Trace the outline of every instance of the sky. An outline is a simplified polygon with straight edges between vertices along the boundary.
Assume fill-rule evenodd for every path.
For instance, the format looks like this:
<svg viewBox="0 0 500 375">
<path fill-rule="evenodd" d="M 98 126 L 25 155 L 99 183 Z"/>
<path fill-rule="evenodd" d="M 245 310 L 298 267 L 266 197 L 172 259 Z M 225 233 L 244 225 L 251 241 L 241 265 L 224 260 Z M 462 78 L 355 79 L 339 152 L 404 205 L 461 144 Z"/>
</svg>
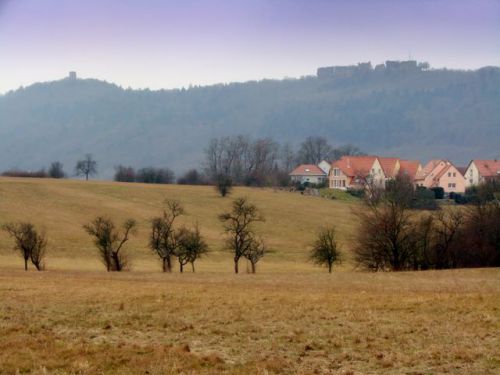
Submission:
<svg viewBox="0 0 500 375">
<path fill-rule="evenodd" d="M 95 78 L 116 83 L 124 87 L 159 89 L 272 78 L 297 77 L 314 74 L 319 66 L 344 65 L 367 61 L 377 64 L 389 59 L 402 60 L 411 58 L 430 63 L 432 67 L 473 69 L 489 65 L 500 65 L 500 0 L 83 0 L 0 0 L 0 93 L 36 82 L 60 79 L 73 70 L 82 78 Z"/>
</svg>

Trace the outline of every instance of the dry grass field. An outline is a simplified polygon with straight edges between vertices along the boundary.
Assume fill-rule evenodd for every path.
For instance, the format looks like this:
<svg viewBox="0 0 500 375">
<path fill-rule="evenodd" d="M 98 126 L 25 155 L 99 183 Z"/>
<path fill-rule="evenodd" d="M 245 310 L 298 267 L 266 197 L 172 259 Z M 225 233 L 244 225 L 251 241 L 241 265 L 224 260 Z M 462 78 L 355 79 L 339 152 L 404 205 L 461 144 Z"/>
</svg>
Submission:
<svg viewBox="0 0 500 375">
<path fill-rule="evenodd" d="M 0 179 L 0 224 L 12 220 L 28 219 L 45 227 L 50 238 L 47 272 L 22 272 L 22 261 L 12 253 L 10 240 L 0 232 L 0 374 L 32 373 L 37 374 L 396 374 L 498 374 L 500 366 L 500 269 L 483 269 L 371 274 L 353 270 L 349 258 L 349 241 L 356 226 L 352 210 L 360 208 L 355 204 L 271 190 L 236 189 L 233 196 L 248 195 L 262 210 L 268 221 L 258 226 L 274 252 L 263 260 L 256 275 L 231 273 L 231 259 L 222 249 L 222 232 L 215 216 L 228 207 L 231 200 L 219 198 L 209 187 L 152 186 L 96 182 Z M 184 223 L 199 222 L 213 252 L 197 264 L 197 273 L 162 274 L 158 263 L 146 248 L 148 219 L 159 212 L 163 198 L 175 198 L 182 201 L 188 212 Z M 118 220 L 131 215 L 140 221 L 140 233 L 128 246 L 135 262 L 133 272 L 107 273 L 99 262 L 90 240 L 80 227 L 96 214 L 107 214 Z M 344 264 L 331 275 L 305 261 L 315 229 L 323 223 L 336 223 L 347 255 Z"/>
<path fill-rule="evenodd" d="M 230 209 L 231 198 L 220 198 L 212 187 L 198 186 L 158 185 L 117 183 L 94 181 L 87 182 L 66 180 L 0 178 L 0 224 L 11 221 L 29 220 L 45 228 L 49 237 L 49 255 L 47 265 L 49 269 L 85 269 L 92 270 L 101 267 L 91 240 L 81 227 L 97 215 L 107 214 L 119 223 L 129 216 L 137 219 L 139 224 L 138 235 L 130 241 L 127 247 L 134 262 L 134 270 L 141 271 L 160 270 L 159 263 L 147 247 L 150 219 L 161 213 L 164 199 L 177 199 L 184 205 L 187 214 L 180 221 L 188 226 L 198 222 L 203 235 L 207 238 L 212 254 L 197 264 L 200 270 L 232 271 L 231 257 L 222 250 L 224 233 L 221 224 L 217 219 L 217 215 Z M 235 188 L 232 197 L 246 196 L 257 205 L 267 221 L 256 225 L 258 232 L 263 235 L 271 253 L 258 265 L 263 271 L 284 272 L 298 268 L 318 272 L 314 265 L 302 262 L 307 259 L 307 250 L 319 225 L 335 223 L 348 252 L 348 243 L 356 223 L 351 211 L 357 204 L 269 189 Z M 12 259 L 11 242 L 5 235 L 0 234 L 0 263 L 16 267 L 20 260 Z"/>
</svg>

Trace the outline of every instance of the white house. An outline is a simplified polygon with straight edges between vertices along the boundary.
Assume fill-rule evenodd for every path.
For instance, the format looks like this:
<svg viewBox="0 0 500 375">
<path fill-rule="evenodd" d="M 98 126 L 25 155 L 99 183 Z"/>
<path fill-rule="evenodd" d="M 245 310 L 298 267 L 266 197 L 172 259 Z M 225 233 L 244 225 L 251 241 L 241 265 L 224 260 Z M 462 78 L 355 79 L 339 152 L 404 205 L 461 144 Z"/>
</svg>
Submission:
<svg viewBox="0 0 500 375">
<path fill-rule="evenodd" d="M 464 176 L 466 180 L 466 187 L 474 185 L 478 185 L 487 181 L 488 180 L 496 178 L 500 178 L 500 161 L 495 159 L 496 160 L 480 160 L 476 159 L 471 161 L 468 166 L 465 172 Z"/>
<path fill-rule="evenodd" d="M 309 183 L 315 183 L 313 184 L 321 183 L 327 179 L 327 174 L 319 166 L 311 164 L 303 164 L 294 169 L 289 175 L 291 178 L 292 182 Z"/>
</svg>

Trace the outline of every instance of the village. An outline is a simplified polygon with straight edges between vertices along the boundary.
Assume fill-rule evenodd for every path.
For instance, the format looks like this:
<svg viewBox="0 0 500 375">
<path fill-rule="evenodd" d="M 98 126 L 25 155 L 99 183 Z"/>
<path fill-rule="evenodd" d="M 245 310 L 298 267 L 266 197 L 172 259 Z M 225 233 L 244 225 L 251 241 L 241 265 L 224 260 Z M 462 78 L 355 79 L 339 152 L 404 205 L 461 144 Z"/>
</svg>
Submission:
<svg viewBox="0 0 500 375">
<path fill-rule="evenodd" d="M 369 185 L 384 188 L 387 181 L 394 179 L 399 176 L 406 176 L 413 184 L 415 188 L 419 187 L 430 189 L 441 188 L 445 194 L 464 194 L 466 189 L 500 177 L 500 160 L 487 160 L 477 159 L 471 160 L 467 167 L 456 166 L 451 161 L 444 159 L 432 159 L 423 166 L 418 160 L 405 160 L 395 157 L 382 157 L 373 155 L 371 156 L 343 156 L 338 160 L 330 162 L 324 160 L 317 164 L 302 164 L 295 168 L 289 175 L 292 182 L 310 186 L 321 185 L 334 189 L 346 190 L 351 189 L 362 189 Z"/>
</svg>

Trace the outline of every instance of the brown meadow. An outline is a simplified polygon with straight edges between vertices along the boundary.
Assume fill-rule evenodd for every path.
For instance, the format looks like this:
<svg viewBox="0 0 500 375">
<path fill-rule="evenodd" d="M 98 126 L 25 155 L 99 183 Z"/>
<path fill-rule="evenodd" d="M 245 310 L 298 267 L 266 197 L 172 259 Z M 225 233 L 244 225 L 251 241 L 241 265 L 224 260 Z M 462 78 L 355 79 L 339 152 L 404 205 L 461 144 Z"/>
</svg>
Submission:
<svg viewBox="0 0 500 375">
<path fill-rule="evenodd" d="M 357 225 L 350 210 L 360 208 L 356 204 L 271 190 L 236 189 L 233 196 L 246 195 L 260 207 L 268 222 L 258 225 L 273 251 L 259 265 L 258 274 L 232 274 L 231 257 L 221 249 L 223 232 L 215 216 L 229 206 L 231 200 L 219 198 L 210 187 L 128 185 L 118 183 L 8 179 L 2 178 L 0 182 L 0 223 L 27 219 L 45 227 L 50 238 L 47 272 L 22 272 L 22 260 L 12 253 L 12 244 L 5 234 L 0 234 L 0 373 L 71 374 L 194 374 L 277 374 L 402 374 L 496 374 L 500 365 L 500 270 L 482 269 L 375 274 L 355 271 L 349 260 L 349 240 Z M 164 197 L 182 200 L 189 214 L 182 220 L 189 225 L 198 221 L 213 253 L 197 263 L 197 273 L 162 274 L 160 264 L 146 247 L 148 219 L 159 212 Z M 140 233 L 127 247 L 134 260 L 133 272 L 107 273 L 99 262 L 90 240 L 80 227 L 94 216 L 103 212 L 120 221 L 131 215 L 140 222 Z M 324 223 L 336 223 L 347 260 L 331 275 L 307 262 L 307 251 L 317 227 Z"/>
</svg>

